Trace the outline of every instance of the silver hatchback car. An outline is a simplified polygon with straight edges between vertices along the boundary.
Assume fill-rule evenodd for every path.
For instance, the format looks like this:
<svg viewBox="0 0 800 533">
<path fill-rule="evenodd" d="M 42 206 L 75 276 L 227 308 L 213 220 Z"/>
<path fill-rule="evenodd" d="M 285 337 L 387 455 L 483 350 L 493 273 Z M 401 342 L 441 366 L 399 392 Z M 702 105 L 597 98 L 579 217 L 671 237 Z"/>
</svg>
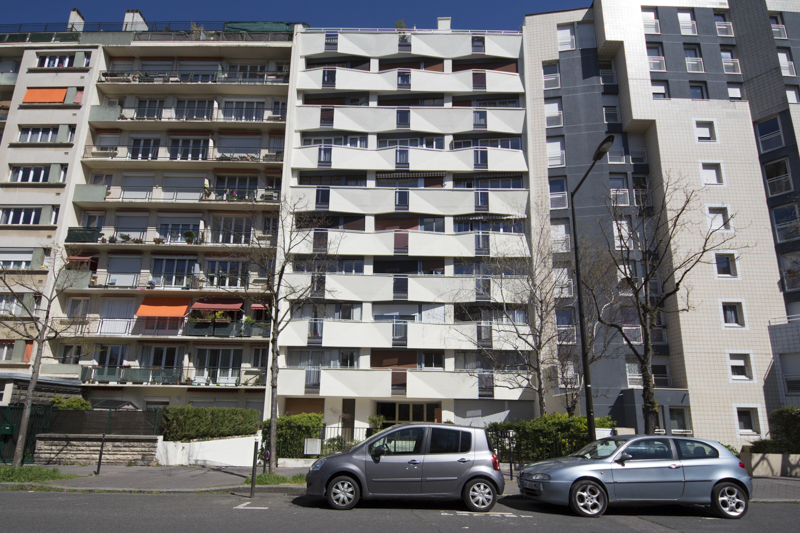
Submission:
<svg viewBox="0 0 800 533">
<path fill-rule="evenodd" d="M 405 424 L 393 426 L 383 430 L 346 452 L 321 458 L 312 465 L 306 477 L 308 496 L 325 497 L 332 509 L 345 510 L 353 508 L 361 498 L 368 499 L 389 498 L 462 499 L 470 510 L 480 512 L 490 511 L 504 490 L 505 482 L 487 434 L 483 428 L 466 427 L 449 424 Z"/>
<path fill-rule="evenodd" d="M 519 477 L 520 490 L 522 494 L 538 501 L 570 506 L 577 515 L 595 517 L 602 515 L 610 503 L 625 502 L 672 502 L 710 505 L 716 514 L 723 518 L 741 518 L 747 512 L 753 485 L 743 463 L 725 447 L 714 441 L 690 438 L 633 435 L 607 438 L 593 442 L 570 456 L 538 462 L 524 467 Z"/>
</svg>

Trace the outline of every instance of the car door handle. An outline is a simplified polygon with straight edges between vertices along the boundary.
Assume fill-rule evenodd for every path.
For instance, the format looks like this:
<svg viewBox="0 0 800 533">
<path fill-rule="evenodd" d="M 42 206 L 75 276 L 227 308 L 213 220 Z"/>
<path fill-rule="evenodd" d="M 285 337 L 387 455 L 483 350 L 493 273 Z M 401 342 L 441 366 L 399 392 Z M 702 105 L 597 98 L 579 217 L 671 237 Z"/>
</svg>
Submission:
<svg viewBox="0 0 800 533">
<path fill-rule="evenodd" d="M 421 464 L 420 463 L 420 462 L 414 459 L 413 459 L 409 461 L 408 464 L 415 465 Z"/>
<path fill-rule="evenodd" d="M 462 458 L 458 459 L 458 462 L 463 463 L 465 463 L 469 461 L 469 460 L 465 458 Z"/>
<path fill-rule="evenodd" d="M 676 464 L 673 464 L 669 465 L 670 470 L 671 469 L 675 469 L 680 468 L 680 465 Z"/>
</svg>

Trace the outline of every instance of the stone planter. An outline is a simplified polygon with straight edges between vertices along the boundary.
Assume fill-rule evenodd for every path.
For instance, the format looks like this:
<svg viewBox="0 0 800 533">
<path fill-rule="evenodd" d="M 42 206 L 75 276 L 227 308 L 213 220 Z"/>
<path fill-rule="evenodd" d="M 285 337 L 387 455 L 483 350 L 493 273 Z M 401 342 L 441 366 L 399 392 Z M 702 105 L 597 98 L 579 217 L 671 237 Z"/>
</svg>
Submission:
<svg viewBox="0 0 800 533">
<path fill-rule="evenodd" d="M 756 477 L 795 477 L 800 478 L 800 454 L 765 454 L 742 452 L 740 455 L 749 475 Z"/>
</svg>

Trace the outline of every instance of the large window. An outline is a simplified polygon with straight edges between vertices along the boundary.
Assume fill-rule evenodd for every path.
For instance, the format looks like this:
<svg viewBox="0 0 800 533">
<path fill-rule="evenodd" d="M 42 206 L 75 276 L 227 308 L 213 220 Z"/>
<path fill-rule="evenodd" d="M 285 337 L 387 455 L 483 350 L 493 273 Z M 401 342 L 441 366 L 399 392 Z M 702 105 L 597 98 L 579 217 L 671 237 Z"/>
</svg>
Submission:
<svg viewBox="0 0 800 533">
<path fill-rule="evenodd" d="M 190 100 L 178 99 L 175 111 L 175 115 L 177 120 L 211 120 L 213 111 L 213 100 Z"/>
<path fill-rule="evenodd" d="M 132 138 L 130 142 L 130 149 L 129 158 L 135 160 L 153 160 L 158 158 L 158 153 L 160 144 L 160 140 L 157 138 Z"/>
<path fill-rule="evenodd" d="M 74 54 L 43 54 L 38 56 L 37 67 L 42 68 L 70 68 L 74 66 L 74 61 L 75 57 Z M 89 53 L 86 53 L 86 65 L 76 65 L 78 66 L 88 66 Z"/>
<path fill-rule="evenodd" d="M 152 278 L 156 281 L 157 285 L 167 287 L 182 287 L 187 286 L 191 278 L 195 263 L 195 259 L 163 259 L 157 258 L 153 260 L 153 265 L 151 271 Z"/>
<path fill-rule="evenodd" d="M 79 364 L 80 359 L 87 355 L 85 348 L 81 345 L 63 345 L 61 348 L 58 359 L 59 364 Z"/>
<path fill-rule="evenodd" d="M 386 456 L 399 455 L 418 455 L 422 453 L 422 445 L 424 440 L 425 428 L 403 428 L 389 433 L 371 444 L 369 453 L 373 454 L 375 449 L 379 447 L 383 447 Z"/>
<path fill-rule="evenodd" d="M 758 137 L 760 149 L 762 153 L 777 149 L 784 145 L 779 118 L 777 117 L 757 124 Z"/>
<path fill-rule="evenodd" d="M 135 119 L 143 119 L 160 120 L 162 116 L 164 104 L 164 99 L 138 99 L 135 114 Z"/>
<path fill-rule="evenodd" d="M 200 383 L 230 385 L 238 384 L 240 375 L 242 359 L 242 349 L 206 348 L 197 349 L 194 363 L 195 371 L 194 383 Z"/>
<path fill-rule="evenodd" d="M 50 166 L 23 166 L 21 167 L 13 167 L 11 174 L 11 182 L 24 183 L 44 183 L 48 181 L 49 178 Z"/>
<path fill-rule="evenodd" d="M 793 184 L 789 168 L 788 159 L 782 159 L 764 164 L 764 172 L 767 183 L 768 193 L 770 197 L 775 196 L 793 191 Z"/>
<path fill-rule="evenodd" d="M 25 143 L 53 143 L 57 142 L 59 126 L 50 126 L 48 127 L 26 127 L 20 128 L 20 132 L 18 142 Z M 70 128 L 74 139 L 74 126 Z M 71 138 L 66 142 L 72 142 Z"/>
<path fill-rule="evenodd" d="M 32 259 L 33 251 L 32 249 L 15 249 L 0 249 L 0 267 L 3 269 L 26 269 L 30 268 Z"/>
<path fill-rule="evenodd" d="M 264 101 L 250 101 L 243 100 L 239 101 L 225 101 L 223 108 L 223 116 L 224 120 L 233 121 L 262 121 L 264 118 L 264 113 L 265 105 Z"/>
<path fill-rule="evenodd" d="M 246 285 L 246 263 L 238 261 L 221 260 L 207 261 L 206 276 L 208 280 L 207 286 L 218 287 L 242 287 Z"/>
<path fill-rule="evenodd" d="M 152 367 L 165 368 L 179 368 L 183 366 L 183 346 L 152 346 L 146 345 L 142 347 L 140 355 L 140 366 L 144 368 Z"/>
<path fill-rule="evenodd" d="M 777 239 L 778 242 L 784 242 L 800 238 L 800 216 L 798 213 L 798 208 L 796 204 L 790 204 L 772 209 L 772 215 L 774 222 Z"/>
<path fill-rule="evenodd" d="M 0 209 L 0 224 L 11 225 L 35 225 L 40 223 L 41 212 L 41 208 L 19 207 L 5 207 Z"/>
<path fill-rule="evenodd" d="M 172 138 L 170 146 L 170 160 L 206 160 L 208 157 L 209 139 L 205 138 Z"/>
</svg>

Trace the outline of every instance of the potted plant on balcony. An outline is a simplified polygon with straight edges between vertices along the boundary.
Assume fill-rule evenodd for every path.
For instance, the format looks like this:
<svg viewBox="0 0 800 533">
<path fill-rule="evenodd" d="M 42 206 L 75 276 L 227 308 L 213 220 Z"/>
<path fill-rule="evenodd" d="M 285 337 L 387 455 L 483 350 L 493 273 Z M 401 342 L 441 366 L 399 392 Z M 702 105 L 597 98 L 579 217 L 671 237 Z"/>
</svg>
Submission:
<svg viewBox="0 0 800 533">
<path fill-rule="evenodd" d="M 227 199 L 230 201 L 237 201 L 238 199 L 238 194 L 236 190 L 232 190 L 228 192 Z"/>
<path fill-rule="evenodd" d="M 128 234 L 119 234 L 119 238 L 123 243 L 127 243 L 131 240 L 131 236 Z"/>
<path fill-rule="evenodd" d="M 113 244 L 117 242 L 117 240 L 116 236 L 113 235 L 108 238 L 108 243 Z"/>
<path fill-rule="evenodd" d="M 184 240 L 185 239 L 186 244 L 193 244 L 195 240 L 196 235 L 194 231 L 192 230 L 188 230 L 183 233 Z"/>
<path fill-rule="evenodd" d="M 215 323 L 220 323 L 227 324 L 231 322 L 230 318 L 227 314 L 227 312 L 220 310 L 219 310 L 214 313 L 214 317 L 213 318 Z"/>
<path fill-rule="evenodd" d="M 141 238 L 133 238 L 131 241 L 132 243 L 137 244 L 141 244 L 143 243 L 143 239 Z"/>
<path fill-rule="evenodd" d="M 157 245 L 163 244 L 165 241 L 165 239 L 160 237 L 157 237 L 153 239 L 153 242 Z"/>
</svg>

